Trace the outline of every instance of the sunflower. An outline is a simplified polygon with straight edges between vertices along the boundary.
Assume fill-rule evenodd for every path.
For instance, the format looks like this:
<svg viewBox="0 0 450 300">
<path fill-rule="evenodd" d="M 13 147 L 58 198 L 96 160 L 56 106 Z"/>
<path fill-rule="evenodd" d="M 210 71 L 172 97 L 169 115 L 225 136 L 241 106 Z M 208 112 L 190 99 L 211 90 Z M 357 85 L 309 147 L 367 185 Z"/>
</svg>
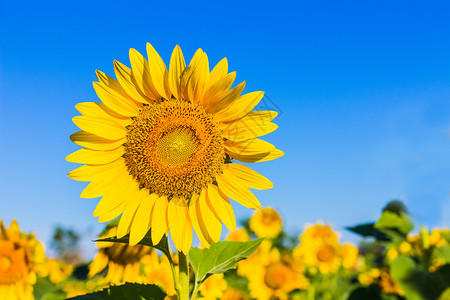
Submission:
<svg viewBox="0 0 450 300">
<path fill-rule="evenodd" d="M 220 299 L 221 297 L 224 293 L 228 286 L 223 273 L 219 274 L 214 274 L 207 278 L 202 284 L 199 289 L 201 296 L 199 299 L 210 300 Z"/>
<path fill-rule="evenodd" d="M 249 241 L 249 235 L 246 229 L 244 228 L 240 228 L 229 234 L 226 239 L 228 241 L 239 241 L 243 242 L 245 241 Z"/>
<path fill-rule="evenodd" d="M 288 299 L 288 294 L 297 289 L 305 289 L 309 286 L 309 282 L 303 274 L 303 268 L 290 257 L 286 255 L 282 257 L 278 249 L 272 249 L 269 256 L 269 260 L 254 268 L 253 273 L 246 275 L 249 280 L 249 285 L 248 285 L 252 298 L 261 299 Z"/>
<path fill-rule="evenodd" d="M 277 237 L 280 233 L 282 229 L 282 220 L 280 216 L 277 211 L 269 207 L 265 207 L 260 210 L 256 211 L 249 221 L 249 225 L 251 230 L 260 238 L 264 237 L 267 238 L 273 238 Z"/>
<path fill-rule="evenodd" d="M 16 299 L 23 300 L 34 299 L 33 290 L 33 285 L 36 281 L 36 273 L 40 273 L 44 270 L 43 265 L 45 261 L 45 256 L 42 244 L 36 240 L 34 234 L 26 234 L 22 233 L 16 221 L 12 221 L 8 229 L 4 225 L 2 220 L 0 220 L 0 293 L 2 299 L 11 300 Z"/>
<path fill-rule="evenodd" d="M 238 289 L 233 288 L 229 288 L 222 296 L 220 299 L 223 300 L 247 300 L 249 299 L 248 295 L 244 292 Z"/>
<path fill-rule="evenodd" d="M 74 267 L 73 265 L 66 263 L 63 261 L 56 259 L 48 259 L 46 262 L 46 267 L 48 274 L 49 280 L 53 283 L 58 284 L 65 280 L 72 274 Z"/>
<path fill-rule="evenodd" d="M 163 288 L 167 294 L 171 296 L 177 294 L 175 289 L 169 261 L 165 255 L 159 257 L 154 250 L 150 255 L 145 256 L 141 261 L 145 275 L 145 283 L 151 284 L 155 284 Z"/>
<path fill-rule="evenodd" d="M 97 242 L 99 250 L 94 259 L 88 267 L 89 271 L 88 276 L 90 278 L 103 271 L 107 268 L 105 282 L 112 283 L 134 282 L 143 283 L 145 280 L 144 274 L 141 269 L 141 260 L 146 256 L 152 253 L 152 248 L 139 245 L 131 246 L 124 244 L 109 242 Z M 117 227 L 110 227 L 105 233 L 100 236 L 100 238 L 105 238 L 115 236 L 117 233 Z"/>
<path fill-rule="evenodd" d="M 268 189 L 274 186 L 268 179 L 246 166 L 232 161 L 251 163 L 273 160 L 285 154 L 269 143 L 258 138 L 275 130 L 278 126 L 271 122 L 278 113 L 271 111 L 252 111 L 263 97 L 264 92 L 253 92 L 241 95 L 245 86 L 245 81 L 232 88 L 236 73 L 228 73 L 227 58 L 222 59 L 210 72 L 208 58 L 201 49 L 197 50 L 188 66 L 178 45 L 173 51 L 168 69 L 159 55 L 151 45 L 147 44 L 148 61 L 136 50 L 130 49 L 131 69 L 115 60 L 114 65 L 116 80 L 97 70 L 98 82 L 94 82 L 94 88 L 102 103 L 90 102 L 77 104 L 76 108 L 82 115 L 73 118 L 74 123 L 82 130 L 71 135 L 71 139 L 83 148 L 69 155 L 66 159 L 71 162 L 86 164 L 69 173 L 72 179 L 91 182 L 80 195 L 85 198 L 102 197 L 94 212 L 102 223 L 122 215 L 117 232 L 119 238 L 130 232 L 130 245 L 136 245 L 151 227 L 152 243 L 157 244 L 166 232 L 170 231 L 175 247 L 186 254 L 190 249 L 194 228 L 201 242 L 207 245 L 220 239 L 222 222 L 233 232 L 237 224 L 229 198 L 249 208 L 258 209 L 262 206 L 249 189 Z"/>
</svg>

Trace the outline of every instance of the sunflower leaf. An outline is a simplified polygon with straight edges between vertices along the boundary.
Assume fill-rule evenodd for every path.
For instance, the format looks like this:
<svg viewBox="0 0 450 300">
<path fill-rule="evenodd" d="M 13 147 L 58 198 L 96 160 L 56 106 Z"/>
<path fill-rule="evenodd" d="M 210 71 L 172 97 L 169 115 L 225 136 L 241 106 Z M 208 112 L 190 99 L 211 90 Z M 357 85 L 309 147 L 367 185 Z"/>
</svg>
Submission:
<svg viewBox="0 0 450 300">
<path fill-rule="evenodd" d="M 160 241 L 157 245 L 153 245 L 151 237 L 151 231 L 148 231 L 144 238 L 137 244 L 140 245 L 152 247 L 157 249 L 164 253 L 170 261 L 172 260 L 171 253 L 169 249 L 167 236 L 165 235 L 162 237 Z M 129 233 L 121 238 L 113 237 L 94 240 L 94 242 L 112 242 L 129 244 Z"/>
<path fill-rule="evenodd" d="M 111 286 L 100 291 L 95 292 L 67 299 L 80 300 L 104 300 L 108 299 L 113 300 L 134 299 L 149 300 L 158 300 L 166 298 L 166 293 L 159 287 L 155 285 L 151 284 L 124 283 L 124 285 L 116 286 Z"/>
<path fill-rule="evenodd" d="M 190 248 L 189 256 L 190 262 L 194 272 L 197 283 L 200 283 L 206 279 L 208 275 L 224 273 L 226 271 L 237 267 L 236 263 L 247 258 L 259 247 L 263 240 L 262 239 L 252 241 L 244 242 L 226 241 L 222 241 L 212 244 L 209 249 Z"/>
</svg>

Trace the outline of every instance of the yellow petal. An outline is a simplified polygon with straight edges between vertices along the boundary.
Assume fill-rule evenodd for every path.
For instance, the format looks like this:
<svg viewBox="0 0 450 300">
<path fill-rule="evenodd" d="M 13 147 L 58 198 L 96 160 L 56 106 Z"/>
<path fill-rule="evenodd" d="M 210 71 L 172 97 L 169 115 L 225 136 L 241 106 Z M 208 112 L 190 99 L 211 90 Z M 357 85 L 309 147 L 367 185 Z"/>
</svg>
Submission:
<svg viewBox="0 0 450 300">
<path fill-rule="evenodd" d="M 123 159 L 119 159 L 111 163 L 103 165 L 84 165 L 70 172 L 69 172 L 68 176 L 74 180 L 83 181 L 91 181 L 97 178 L 101 178 L 103 176 L 108 172 L 114 171 L 118 171 L 126 165 Z"/>
<path fill-rule="evenodd" d="M 103 103 L 91 102 L 82 102 L 84 103 L 79 103 L 74 106 L 82 115 L 86 116 L 90 116 L 103 118 L 112 120 L 118 123 L 124 127 L 131 124 L 132 120 L 130 118 L 122 116 L 118 114 L 109 108 Z"/>
<path fill-rule="evenodd" d="M 180 251 L 187 255 L 191 246 L 193 233 L 187 205 L 185 200 L 181 198 L 172 198 L 168 206 L 167 213 L 169 225 L 170 230 L 172 239 L 176 248 Z"/>
<path fill-rule="evenodd" d="M 212 101 L 216 103 L 211 103 L 211 105 L 208 110 L 209 113 L 214 114 L 229 107 L 233 102 L 235 102 L 243 91 L 245 87 L 245 81 L 244 81 L 234 88 L 228 91 L 223 97 Z"/>
<path fill-rule="evenodd" d="M 153 207 L 156 201 L 160 197 L 156 194 L 148 195 L 148 190 L 144 189 L 140 191 L 141 195 L 143 192 L 143 199 L 137 211 L 131 227 L 130 239 L 129 240 L 130 245 L 135 245 L 141 241 L 144 237 L 150 228 L 151 224 Z"/>
<path fill-rule="evenodd" d="M 242 179 L 245 183 L 245 185 L 251 188 L 262 190 L 273 188 L 273 185 L 271 181 L 262 175 L 250 168 L 241 164 L 236 163 L 226 164 L 226 169 L 224 169 L 224 173 L 229 172 L 233 175 Z"/>
<path fill-rule="evenodd" d="M 143 93 L 136 81 L 132 73 L 131 69 L 130 69 L 118 61 L 114 61 L 114 68 L 116 76 L 119 82 L 128 95 L 134 100 L 143 103 L 152 103 L 153 101 L 143 94 Z"/>
<path fill-rule="evenodd" d="M 246 155 L 242 155 L 231 152 L 226 149 L 226 153 L 235 159 L 242 162 L 249 163 L 263 162 L 273 160 L 280 157 L 284 155 L 284 152 L 280 150 L 276 149 L 266 153 L 258 153 Z"/>
<path fill-rule="evenodd" d="M 111 120 L 101 118 L 86 116 L 78 116 L 73 118 L 72 117 L 73 122 L 81 129 L 85 131 L 104 138 L 112 140 L 117 140 L 125 137 L 128 131 L 118 123 Z"/>
<path fill-rule="evenodd" d="M 143 93 L 150 99 L 155 100 L 159 100 L 161 97 L 155 88 L 152 82 L 150 73 L 149 68 L 148 61 L 136 50 L 131 48 L 129 53 L 132 70 L 135 79 L 137 84 Z"/>
<path fill-rule="evenodd" d="M 163 61 L 159 55 L 150 43 L 147 43 L 147 50 L 149 66 L 149 69 L 152 81 L 156 89 L 161 96 L 169 100 L 171 97 L 170 89 L 168 83 L 168 72 L 166 67 Z"/>
<path fill-rule="evenodd" d="M 240 155 L 252 155 L 262 153 L 267 154 L 274 150 L 275 150 L 275 146 L 266 141 L 260 139 L 252 139 L 236 142 L 230 140 L 226 140 L 224 144 L 225 148 L 230 152 Z"/>
<path fill-rule="evenodd" d="M 103 86 L 107 87 L 109 91 L 110 91 L 114 94 L 118 94 L 123 98 L 127 99 L 127 101 L 132 100 L 117 80 L 111 77 L 103 72 L 96 70 L 96 75 L 98 79 L 98 83 Z"/>
<path fill-rule="evenodd" d="M 91 182 L 82 192 L 80 196 L 82 198 L 94 198 L 102 196 L 109 190 L 112 184 L 121 174 L 117 172 L 107 172 L 105 177 L 99 178 Z"/>
<path fill-rule="evenodd" d="M 128 197 L 126 206 L 120 220 L 117 231 L 117 238 L 121 238 L 125 235 L 130 232 L 131 226 L 132 223 L 137 210 L 144 198 L 145 194 L 144 195 L 145 190 L 141 192 L 137 183 L 135 183 L 134 187 Z"/>
<path fill-rule="evenodd" d="M 254 209 L 260 209 L 261 205 L 257 199 L 249 189 L 238 179 L 238 180 L 233 176 L 223 174 L 223 175 L 216 176 L 216 178 L 219 188 L 224 194 L 246 207 Z"/>
<path fill-rule="evenodd" d="M 139 108 L 137 104 L 133 101 L 114 90 L 105 85 L 98 82 L 93 82 L 93 85 L 98 97 L 102 100 L 102 102 L 112 110 L 119 114 L 123 116 L 129 117 L 136 116 L 139 112 Z"/>
<path fill-rule="evenodd" d="M 95 165 L 106 164 L 111 162 L 121 157 L 124 153 L 124 147 L 120 147 L 114 150 L 102 151 L 87 149 L 80 149 L 71 154 L 66 157 L 66 160 L 70 162 Z"/>
<path fill-rule="evenodd" d="M 186 68 L 186 66 L 183 54 L 179 46 L 177 44 L 172 53 L 169 69 L 169 85 L 171 92 L 175 97 L 175 98 L 180 100 L 182 97 L 181 76 Z"/>
<path fill-rule="evenodd" d="M 226 57 L 225 57 L 214 67 L 210 74 L 211 85 L 212 84 L 213 84 L 224 77 L 228 74 L 228 62 Z"/>
<path fill-rule="evenodd" d="M 125 202 L 122 202 L 114 208 L 108 212 L 99 216 L 97 221 L 102 223 L 104 222 L 108 222 L 116 218 L 120 215 L 122 214 L 126 204 Z"/>
<path fill-rule="evenodd" d="M 130 194 L 136 189 L 136 184 L 128 173 L 123 172 L 114 182 L 104 194 L 104 195 L 97 205 L 93 213 L 93 216 L 100 216 L 108 212 L 116 207 L 120 204 L 124 202 L 126 203 L 130 197 Z"/>
<path fill-rule="evenodd" d="M 167 211 L 168 201 L 166 196 L 161 196 L 155 203 L 153 211 L 151 229 L 151 236 L 153 245 L 157 245 L 160 241 L 163 236 L 167 231 Z"/>
<path fill-rule="evenodd" d="M 278 125 L 270 122 L 265 123 L 261 123 L 251 118 L 244 117 L 240 120 L 229 124 L 220 124 L 219 128 L 223 129 L 222 136 L 225 138 L 234 141 L 242 141 L 254 138 L 268 134 L 274 131 L 278 128 Z"/>
<path fill-rule="evenodd" d="M 189 97 L 194 103 L 203 104 L 203 96 L 206 88 L 209 84 L 209 75 L 210 77 L 209 68 L 209 62 L 206 53 L 203 53 L 197 66 L 193 71 L 189 82 L 189 86 L 188 91 Z"/>
<path fill-rule="evenodd" d="M 200 217 L 198 216 L 197 215 L 197 206 L 198 198 L 199 196 L 194 194 L 191 199 L 189 203 L 189 212 L 191 221 L 194 229 L 202 245 L 209 246 L 210 244 L 205 237 L 200 227 L 198 218 Z"/>
<path fill-rule="evenodd" d="M 234 121 L 240 119 L 246 115 L 260 102 L 264 95 L 264 92 L 260 91 L 255 92 L 251 92 L 241 96 L 228 107 L 222 110 L 217 112 L 215 118 L 216 120 L 224 123 Z"/>
<path fill-rule="evenodd" d="M 113 150 L 118 148 L 122 146 L 127 140 L 124 138 L 117 140 L 112 140 L 106 139 L 84 131 L 78 131 L 70 136 L 70 139 L 76 144 L 83 147 L 94 150 Z"/>
<path fill-rule="evenodd" d="M 203 55 L 203 53 L 202 49 L 198 49 L 195 53 L 188 66 L 183 73 L 181 78 L 182 84 L 183 96 L 184 98 L 192 101 L 193 103 L 193 99 L 191 99 L 189 95 L 193 95 L 192 85 L 190 82 L 192 78 L 191 78 L 194 71 L 197 67 L 198 66 Z"/>
<path fill-rule="evenodd" d="M 221 221 L 215 213 L 208 198 L 208 194 L 206 193 L 206 189 L 202 189 L 198 202 L 202 218 L 205 228 L 204 228 L 208 233 L 212 240 L 212 242 L 216 242 L 220 239 L 222 224 L 221 226 Z"/>
<path fill-rule="evenodd" d="M 234 81 L 236 76 L 236 72 L 232 72 L 221 79 L 217 81 L 213 84 L 209 86 L 209 87 L 205 92 L 203 97 L 205 106 L 207 108 L 207 112 L 213 110 L 214 106 L 230 92 L 229 88 L 230 89 Z"/>
<path fill-rule="evenodd" d="M 236 221 L 234 212 L 230 202 L 227 196 L 220 191 L 216 185 L 208 184 L 207 196 L 208 195 L 207 199 L 216 214 L 232 233 L 236 228 Z"/>
</svg>

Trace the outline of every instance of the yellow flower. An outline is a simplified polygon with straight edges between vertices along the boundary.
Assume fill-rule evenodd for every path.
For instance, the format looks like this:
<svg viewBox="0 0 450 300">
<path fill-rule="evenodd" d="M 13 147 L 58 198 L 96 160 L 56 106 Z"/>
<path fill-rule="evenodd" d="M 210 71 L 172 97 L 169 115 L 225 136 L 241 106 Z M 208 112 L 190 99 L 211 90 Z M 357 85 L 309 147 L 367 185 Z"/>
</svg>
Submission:
<svg viewBox="0 0 450 300">
<path fill-rule="evenodd" d="M 97 278 L 93 279 L 79 281 L 69 281 L 65 282 L 62 289 L 66 294 L 67 298 L 70 298 L 83 295 L 97 291 L 105 288 L 109 286 L 109 283 L 103 278 Z"/>
<path fill-rule="evenodd" d="M 230 288 L 224 293 L 220 299 L 223 300 L 248 300 L 248 298 L 247 294 L 240 290 L 234 288 Z"/>
<path fill-rule="evenodd" d="M 108 268 L 105 281 L 111 283 L 137 282 L 140 283 L 144 282 L 144 275 L 141 269 L 141 259 L 152 252 L 152 248 L 145 246 L 135 245 L 137 246 L 130 246 L 126 244 L 107 242 L 97 242 L 99 250 L 94 259 L 88 267 L 89 271 L 88 276 L 90 278 L 103 271 L 107 266 Z M 117 227 L 112 227 L 100 238 L 105 238 L 115 236 L 117 231 Z"/>
<path fill-rule="evenodd" d="M 306 289 L 310 284 L 303 274 L 303 268 L 288 256 L 281 257 L 279 251 L 276 249 L 272 249 L 267 263 L 263 264 L 257 269 L 255 268 L 251 274 L 248 274 L 250 295 L 254 298 L 259 299 L 287 299 L 290 292 L 296 289 Z"/>
<path fill-rule="evenodd" d="M 411 249 L 411 245 L 407 242 L 401 242 L 398 246 L 398 252 L 402 254 L 404 254 L 410 252 L 412 248 Z"/>
<path fill-rule="evenodd" d="M 207 278 L 202 284 L 199 289 L 200 292 L 203 299 L 210 300 L 220 299 L 224 292 L 227 288 L 227 283 L 224 278 L 224 274 L 220 274 L 215 274 Z"/>
<path fill-rule="evenodd" d="M 300 235 L 299 238 L 300 239 L 302 243 L 308 243 L 311 241 L 315 241 L 319 240 L 323 241 L 325 240 L 329 240 L 332 242 L 337 242 L 338 238 L 337 233 L 333 231 L 330 225 L 324 225 L 319 223 L 315 225 L 311 225 L 306 228 L 305 232 Z"/>
<path fill-rule="evenodd" d="M 23 300 L 34 299 L 33 290 L 32 286 L 36 281 L 36 273 L 39 273 L 45 261 L 45 256 L 42 244 L 36 240 L 34 234 L 28 234 L 22 233 L 16 221 L 12 221 L 8 229 L 4 225 L 2 220 L 0 220 L 0 294 L 2 299 L 11 300 L 16 299 Z"/>
<path fill-rule="evenodd" d="M 240 228 L 229 234 L 226 239 L 228 241 L 249 241 L 249 234 L 248 234 L 246 229 L 242 228 Z"/>
<path fill-rule="evenodd" d="M 320 272 L 325 274 L 337 271 L 341 264 L 341 254 L 349 254 L 347 258 L 346 264 L 351 265 L 353 262 L 355 251 L 346 246 L 343 253 L 341 253 L 341 247 L 339 243 L 337 234 L 333 231 L 329 225 L 315 224 L 317 225 L 308 226 L 303 234 L 298 237 L 302 241 L 294 250 L 294 258 L 298 261 L 303 261 L 305 265 L 319 268 Z M 350 251 L 353 253 L 346 253 L 346 251 Z"/>
<path fill-rule="evenodd" d="M 175 291 L 171 269 L 170 264 L 166 256 L 159 257 L 156 252 L 153 251 L 150 255 L 145 256 L 141 261 L 142 262 L 145 275 L 145 282 L 149 284 L 155 284 L 161 287 L 165 290 L 168 295 L 175 295 L 176 291 Z"/>
<path fill-rule="evenodd" d="M 389 272 L 383 270 L 380 277 L 379 281 L 379 285 L 383 293 L 390 294 L 396 294 L 402 296 L 404 295 L 404 292 L 396 282 L 392 276 Z"/>
<path fill-rule="evenodd" d="M 340 247 L 340 252 L 342 259 L 342 266 L 346 269 L 354 269 L 357 263 L 359 252 L 358 248 L 350 244 L 345 244 Z"/>
<path fill-rule="evenodd" d="M 46 262 L 46 267 L 48 271 L 48 275 L 51 282 L 57 284 L 65 280 L 72 274 L 73 270 L 73 265 L 69 264 L 66 263 L 57 259 L 48 259 Z"/>
<path fill-rule="evenodd" d="M 264 240 L 259 248 L 248 258 L 239 262 L 238 261 L 238 266 L 237 271 L 238 275 L 246 277 L 250 276 L 256 272 L 262 272 L 263 266 L 268 264 L 271 260 L 270 256 L 273 254 L 271 250 L 272 246 L 271 240 Z"/>
<path fill-rule="evenodd" d="M 358 280 L 362 285 L 367 286 L 371 285 L 374 281 L 378 281 L 378 280 L 381 275 L 381 274 L 380 270 L 376 268 L 373 268 L 368 271 L 369 272 L 364 272 L 358 275 Z"/>
<path fill-rule="evenodd" d="M 259 238 L 263 237 L 270 238 L 274 238 L 279 235 L 282 229 L 282 220 L 280 216 L 277 211 L 272 208 L 266 207 L 268 208 L 263 208 L 255 213 L 250 219 L 249 224 L 250 228 Z"/>
<path fill-rule="evenodd" d="M 66 157 L 68 161 L 85 164 L 68 174 L 72 179 L 91 182 L 82 192 L 81 197 L 88 198 L 102 197 L 94 212 L 101 222 L 109 221 L 122 214 L 117 233 L 119 238 L 130 232 L 130 245 L 136 245 L 151 227 L 152 243 L 157 244 L 165 233 L 170 231 L 175 247 L 186 254 L 192 244 L 193 226 L 202 244 L 209 244 L 220 239 L 222 222 L 233 232 L 236 225 L 234 213 L 228 197 L 249 208 L 259 209 L 261 205 L 249 188 L 258 189 L 270 189 L 274 185 L 266 178 L 243 164 L 232 163 L 232 159 L 247 163 L 269 161 L 284 155 L 271 144 L 258 138 L 275 130 L 278 126 L 271 122 L 278 113 L 271 111 L 252 111 L 263 97 L 263 92 L 254 92 L 242 95 L 245 81 L 230 90 L 237 73 L 228 73 L 228 64 L 226 59 L 221 60 L 210 73 L 207 55 L 199 48 L 187 67 L 179 46 L 174 47 L 168 70 L 162 59 L 151 45 L 147 44 L 148 61 L 134 49 L 130 50 L 131 69 L 115 60 L 114 65 L 116 80 L 101 72 L 97 72 L 98 82 L 94 82 L 95 91 L 103 103 L 90 102 L 77 104 L 76 107 L 82 115 L 73 118 L 74 123 L 82 130 L 70 136 L 72 140 L 83 148 Z"/>
</svg>

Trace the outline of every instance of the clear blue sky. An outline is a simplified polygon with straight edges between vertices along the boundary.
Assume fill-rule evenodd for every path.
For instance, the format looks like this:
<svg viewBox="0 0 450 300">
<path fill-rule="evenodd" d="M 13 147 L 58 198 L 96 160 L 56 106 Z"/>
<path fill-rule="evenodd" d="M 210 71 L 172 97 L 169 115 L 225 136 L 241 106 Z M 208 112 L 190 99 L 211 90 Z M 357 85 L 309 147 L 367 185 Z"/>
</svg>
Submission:
<svg viewBox="0 0 450 300">
<path fill-rule="evenodd" d="M 78 198 L 86 184 L 69 179 L 66 174 L 77 166 L 64 160 L 65 156 L 79 148 L 68 139 L 77 129 L 70 119 L 77 114 L 74 105 L 79 102 L 98 101 L 92 86 L 97 68 L 113 76 L 113 59 L 129 65 L 128 50 L 133 47 L 145 54 L 145 42 L 151 42 L 167 63 L 174 46 L 179 43 L 188 61 L 199 46 L 207 53 L 212 64 L 227 56 L 231 70 L 237 71 L 237 81 L 247 80 L 246 91 L 264 90 L 283 112 L 277 120 L 280 128 L 266 138 L 287 153 L 282 159 L 257 165 L 255 169 L 268 176 L 275 184 L 275 189 L 256 193 L 263 205 L 278 208 L 290 232 L 299 233 L 305 224 L 321 220 L 342 231 L 345 226 L 376 219 L 381 208 L 392 198 L 403 198 L 418 223 L 433 226 L 450 226 L 450 134 L 450 6 L 447 1 L 330 1 L 210 2 L 167 2 L 59 1 L 1 1 L 0 6 L 0 217 L 8 222 L 15 217 L 24 230 L 34 232 L 47 244 L 55 224 L 74 228 L 86 234 L 84 245 L 88 252 L 94 250 L 89 240 L 103 227 L 91 216 L 98 200 Z M 237 216 L 241 218 L 250 216 L 250 210 L 235 205 Z M 344 233 L 344 239 L 354 239 L 350 233 Z"/>
</svg>

